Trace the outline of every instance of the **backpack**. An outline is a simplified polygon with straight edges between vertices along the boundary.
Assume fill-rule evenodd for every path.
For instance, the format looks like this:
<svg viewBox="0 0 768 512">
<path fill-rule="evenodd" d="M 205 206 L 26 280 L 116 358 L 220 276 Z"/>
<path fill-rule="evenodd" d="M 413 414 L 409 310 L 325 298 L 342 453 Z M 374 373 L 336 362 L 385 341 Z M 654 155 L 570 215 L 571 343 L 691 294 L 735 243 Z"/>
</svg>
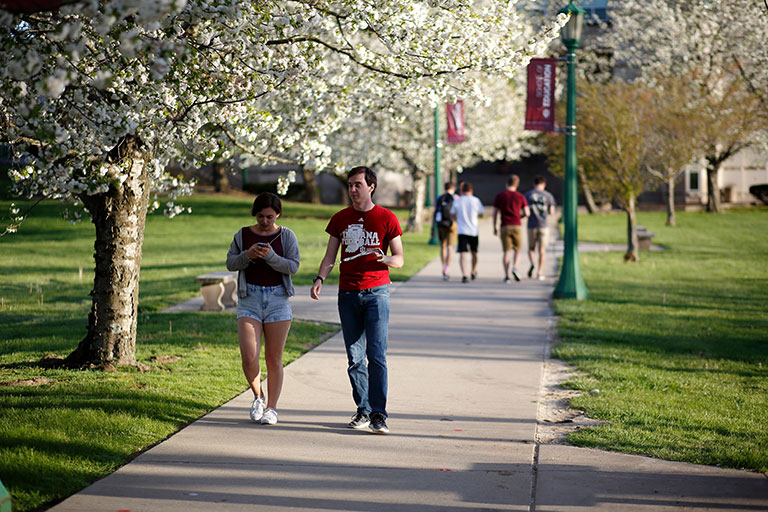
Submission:
<svg viewBox="0 0 768 512">
<path fill-rule="evenodd" d="M 435 210 L 435 221 L 438 227 L 445 228 L 450 228 L 453 223 L 451 216 L 451 209 L 454 198 L 452 194 L 448 194 L 446 193 L 439 197 L 437 203 Z"/>
</svg>

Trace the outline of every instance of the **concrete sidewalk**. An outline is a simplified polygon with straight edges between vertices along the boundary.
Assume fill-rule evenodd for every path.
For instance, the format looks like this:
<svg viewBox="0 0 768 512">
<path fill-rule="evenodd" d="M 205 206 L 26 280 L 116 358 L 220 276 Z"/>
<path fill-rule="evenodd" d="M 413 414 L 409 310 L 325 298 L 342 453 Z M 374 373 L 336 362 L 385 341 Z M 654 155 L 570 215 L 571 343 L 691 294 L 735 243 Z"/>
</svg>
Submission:
<svg viewBox="0 0 768 512">
<path fill-rule="evenodd" d="M 542 370 L 552 323 L 551 294 L 554 280 L 501 284 L 501 249 L 486 220 L 482 225 L 479 280 L 465 284 L 459 282 L 458 264 L 454 261 L 452 281 L 441 281 L 439 261 L 434 261 L 392 293 L 389 359 L 389 436 L 344 428 L 354 410 L 340 334 L 288 366 L 280 406 L 280 423 L 275 426 L 255 425 L 248 420 L 251 392 L 239 396 L 143 454 L 124 467 L 54 507 L 54 511 L 283 511 L 287 510 L 344 511 L 472 511 L 476 510 L 565 511 L 768 510 L 768 480 L 762 475 L 536 442 L 537 414 Z M 293 301 L 296 317 L 337 322 L 334 290 L 326 288 L 320 303 L 310 302 L 304 287 Z"/>
</svg>

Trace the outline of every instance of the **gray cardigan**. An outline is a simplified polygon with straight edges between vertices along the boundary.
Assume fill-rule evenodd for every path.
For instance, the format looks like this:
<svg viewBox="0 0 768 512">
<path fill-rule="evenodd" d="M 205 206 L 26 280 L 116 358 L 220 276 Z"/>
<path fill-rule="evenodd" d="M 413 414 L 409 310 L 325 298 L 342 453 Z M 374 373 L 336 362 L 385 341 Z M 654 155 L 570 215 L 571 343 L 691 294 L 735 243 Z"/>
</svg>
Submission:
<svg viewBox="0 0 768 512">
<path fill-rule="evenodd" d="M 274 250 L 270 250 L 265 259 L 266 263 L 275 270 L 282 273 L 283 285 L 288 296 L 294 296 L 295 292 L 290 275 L 297 273 L 300 263 L 298 241 L 293 231 L 285 227 L 281 227 L 281 240 L 284 256 L 277 255 Z M 238 297 L 244 299 L 247 295 L 245 270 L 250 262 L 246 252 L 247 248 L 243 248 L 242 227 L 236 233 L 229 249 L 226 260 L 226 268 L 231 271 L 238 271 Z"/>
</svg>

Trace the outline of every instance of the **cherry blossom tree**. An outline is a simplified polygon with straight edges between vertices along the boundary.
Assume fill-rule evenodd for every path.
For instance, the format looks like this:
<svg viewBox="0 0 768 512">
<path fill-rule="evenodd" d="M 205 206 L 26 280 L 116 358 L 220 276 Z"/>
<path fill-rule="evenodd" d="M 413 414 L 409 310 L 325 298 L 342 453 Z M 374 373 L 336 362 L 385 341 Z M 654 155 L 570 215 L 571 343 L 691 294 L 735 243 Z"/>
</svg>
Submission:
<svg viewBox="0 0 768 512">
<path fill-rule="evenodd" d="M 320 170 L 331 161 L 327 137 L 357 111 L 374 110 L 427 96 L 444 97 L 450 92 L 470 93 L 477 88 L 473 73 L 493 73 L 509 76 L 552 41 L 566 19 L 558 18 L 521 44 L 517 37 L 524 29 L 515 2 L 444 0 L 386 0 L 373 5 L 355 0 L 338 1 L 236 2 L 232 0 L 158 0 L 153 2 L 85 0 L 45 12 L 15 13 L 0 10 L 0 114 L 2 142 L 11 144 L 21 164 L 11 173 L 15 192 L 26 197 L 45 197 L 83 206 L 96 228 L 93 300 L 87 335 L 67 360 L 71 364 L 135 364 L 136 315 L 145 218 L 148 211 L 158 206 L 158 197 L 168 197 L 164 208 L 169 217 L 182 211 L 176 198 L 191 192 L 191 185 L 165 172 L 170 159 L 194 166 L 215 158 L 226 158 L 242 144 L 259 159 L 281 154 Z M 229 149 L 219 143 L 224 139 L 232 142 Z"/>
<path fill-rule="evenodd" d="M 704 112 L 708 129 L 698 148 L 708 161 L 708 210 L 717 212 L 721 210 L 718 175 L 721 162 L 747 147 L 757 144 L 766 146 L 768 126 L 765 113 L 768 109 L 768 54 L 765 50 L 765 42 L 768 38 L 768 10 L 762 0 L 629 0 L 615 4 L 611 11 L 611 26 L 600 43 L 612 48 L 616 62 L 626 64 L 628 69 L 639 72 L 642 79 L 651 80 L 654 76 L 665 75 L 671 78 L 692 72 L 697 79 L 691 84 L 694 104 Z"/>
<path fill-rule="evenodd" d="M 365 162 L 371 166 L 410 174 L 412 180 L 411 212 L 408 224 L 408 231 L 421 231 L 424 218 L 427 177 L 434 174 L 434 116 L 436 107 L 440 126 L 441 168 L 459 171 L 483 160 L 515 159 L 532 146 L 530 139 L 533 133 L 524 131 L 525 86 L 521 75 L 509 80 L 503 76 L 485 76 L 477 81 L 478 92 L 463 100 L 465 117 L 466 141 L 458 144 L 446 144 L 444 135 L 446 114 L 444 103 L 434 104 L 435 97 L 426 97 L 421 101 L 391 108 L 385 111 L 373 110 L 360 117 L 351 119 L 331 137 L 332 144 L 340 149 L 335 153 L 336 162 L 340 169 L 346 168 L 353 162 Z M 457 97 L 449 97 L 448 101 L 456 101 Z"/>
</svg>

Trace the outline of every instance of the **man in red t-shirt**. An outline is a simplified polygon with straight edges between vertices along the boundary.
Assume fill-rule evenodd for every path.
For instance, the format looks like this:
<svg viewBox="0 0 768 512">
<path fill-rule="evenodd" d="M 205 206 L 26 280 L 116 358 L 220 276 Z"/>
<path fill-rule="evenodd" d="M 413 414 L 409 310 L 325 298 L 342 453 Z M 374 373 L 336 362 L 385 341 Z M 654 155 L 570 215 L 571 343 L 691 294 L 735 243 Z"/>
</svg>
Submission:
<svg viewBox="0 0 768 512">
<path fill-rule="evenodd" d="M 514 263 L 512 269 L 512 274 L 516 281 L 521 281 L 517 269 L 520 260 L 523 231 L 521 223 L 521 217 L 528 217 L 530 213 L 528 204 L 524 195 L 517 191 L 519 183 L 519 176 L 512 174 L 507 180 L 507 189 L 499 193 L 494 200 L 493 226 L 495 235 L 499 233 L 504 254 L 503 255 L 504 283 L 509 283 L 510 252 L 514 249 Z M 497 228 L 499 216 L 501 220 L 501 229 Z"/>
<path fill-rule="evenodd" d="M 348 173 L 348 190 L 352 206 L 338 212 L 332 217 L 326 229 L 329 239 L 326 252 L 310 292 L 311 298 L 318 300 L 324 279 L 330 274 L 340 248 L 341 252 L 338 305 L 348 362 L 348 373 L 357 410 L 347 427 L 358 429 L 370 427 L 373 432 L 385 434 L 389 432 L 386 422 L 387 378 L 386 352 L 388 339 L 389 299 L 389 267 L 398 268 L 403 265 L 402 231 L 398 220 L 392 212 L 373 203 L 372 199 L 377 183 L 376 173 L 366 167 L 355 167 Z"/>
</svg>

